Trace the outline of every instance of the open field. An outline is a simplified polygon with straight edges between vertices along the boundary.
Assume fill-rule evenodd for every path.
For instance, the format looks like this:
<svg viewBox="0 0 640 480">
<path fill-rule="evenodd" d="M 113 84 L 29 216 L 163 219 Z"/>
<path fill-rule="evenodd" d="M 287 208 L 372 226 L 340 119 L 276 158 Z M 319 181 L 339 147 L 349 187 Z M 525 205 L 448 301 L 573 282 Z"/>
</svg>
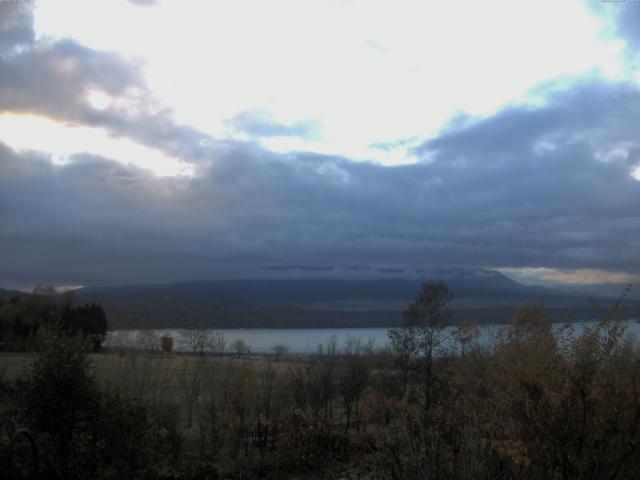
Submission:
<svg viewBox="0 0 640 480">
<path fill-rule="evenodd" d="M 285 375 L 289 369 L 305 364 L 306 356 L 288 356 L 278 359 L 275 355 L 225 356 L 150 352 L 132 350 L 125 353 L 92 353 L 87 356 L 91 371 L 101 387 L 122 393 L 132 393 L 144 400 L 168 400 L 180 403 L 182 399 L 180 391 L 184 389 L 186 384 L 196 380 L 200 389 L 216 388 L 215 383 L 222 373 L 235 374 L 239 372 L 251 372 L 255 375 L 266 370 L 276 375 Z M 25 375 L 38 357 L 36 352 L 0 352 L 0 380 L 12 381 Z"/>
</svg>

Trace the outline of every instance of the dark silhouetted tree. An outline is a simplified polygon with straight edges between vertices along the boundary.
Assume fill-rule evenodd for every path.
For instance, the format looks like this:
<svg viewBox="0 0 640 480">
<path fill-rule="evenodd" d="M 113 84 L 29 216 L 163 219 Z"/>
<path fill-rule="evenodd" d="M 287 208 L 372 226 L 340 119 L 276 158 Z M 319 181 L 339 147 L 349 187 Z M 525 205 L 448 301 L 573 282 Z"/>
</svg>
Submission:
<svg viewBox="0 0 640 480">
<path fill-rule="evenodd" d="M 452 296 L 446 284 L 440 281 L 426 281 L 422 286 L 414 302 L 410 304 L 404 313 L 404 323 L 402 327 L 391 329 L 388 334 L 393 348 L 399 355 L 399 361 L 408 382 L 410 373 L 421 386 L 425 409 L 429 409 L 432 405 L 432 398 L 434 381 L 433 362 L 435 354 L 442 348 L 445 337 L 444 328 L 451 320 L 451 313 L 448 306 Z"/>
</svg>

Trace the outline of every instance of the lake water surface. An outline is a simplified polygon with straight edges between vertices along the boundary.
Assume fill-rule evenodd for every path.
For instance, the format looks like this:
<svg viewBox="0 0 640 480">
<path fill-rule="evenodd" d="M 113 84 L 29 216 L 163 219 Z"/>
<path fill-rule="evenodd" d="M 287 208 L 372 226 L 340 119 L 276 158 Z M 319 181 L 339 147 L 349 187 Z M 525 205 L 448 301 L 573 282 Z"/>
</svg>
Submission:
<svg viewBox="0 0 640 480">
<path fill-rule="evenodd" d="M 326 346 L 334 336 L 340 349 L 349 338 L 356 338 L 365 341 L 371 341 L 376 348 L 384 348 L 388 343 L 388 328 L 310 328 L 308 329 L 210 329 L 209 333 L 220 333 L 224 335 L 228 345 L 234 341 L 240 339 L 250 346 L 252 353 L 271 353 L 273 345 L 284 345 L 288 347 L 290 353 L 316 353 L 320 344 Z M 158 337 L 165 335 L 171 336 L 174 340 L 175 345 L 174 349 L 178 351 L 184 351 L 188 349 L 180 340 L 184 331 L 178 329 L 168 330 L 119 330 L 111 332 L 105 344 L 113 346 L 142 344 L 155 341 Z M 480 327 L 481 334 L 480 341 L 485 346 L 491 344 L 495 335 L 505 325 L 487 325 Z M 630 320 L 627 324 L 627 334 L 640 338 L 640 324 L 635 320 Z M 577 322 L 573 324 L 577 336 L 587 327 L 594 327 L 597 322 Z M 447 327 L 444 334 L 450 334 L 454 327 Z M 565 323 L 556 323 L 553 328 L 561 328 Z"/>
</svg>

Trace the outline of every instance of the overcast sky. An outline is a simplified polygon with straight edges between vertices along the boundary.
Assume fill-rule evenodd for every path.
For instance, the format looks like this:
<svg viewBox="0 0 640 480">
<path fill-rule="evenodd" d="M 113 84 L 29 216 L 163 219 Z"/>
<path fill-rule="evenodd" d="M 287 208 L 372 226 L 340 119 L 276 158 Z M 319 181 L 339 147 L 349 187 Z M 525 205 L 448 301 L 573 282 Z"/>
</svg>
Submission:
<svg viewBox="0 0 640 480">
<path fill-rule="evenodd" d="M 632 283 L 640 279 L 640 3 L 568 0 L 348 1 L 42 0 L 31 2 L 0 1 L 0 286 L 25 288 L 38 282 L 60 285 L 97 285 L 279 275 L 398 275 L 431 268 L 458 267 L 497 269 L 527 283 L 559 284 Z"/>
</svg>

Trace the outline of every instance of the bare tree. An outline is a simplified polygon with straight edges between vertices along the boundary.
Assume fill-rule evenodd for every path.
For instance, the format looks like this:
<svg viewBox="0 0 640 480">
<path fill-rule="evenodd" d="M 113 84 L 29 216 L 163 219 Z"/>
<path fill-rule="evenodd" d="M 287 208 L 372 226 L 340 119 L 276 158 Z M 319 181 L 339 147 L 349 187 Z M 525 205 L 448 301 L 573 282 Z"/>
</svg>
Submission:
<svg viewBox="0 0 640 480">
<path fill-rule="evenodd" d="M 458 325 L 453 332 L 453 337 L 460 346 L 461 348 L 461 355 L 465 356 L 467 347 L 476 347 L 480 334 L 480 330 L 474 320 L 465 320 Z"/>
<path fill-rule="evenodd" d="M 249 354 L 251 351 L 251 347 L 242 339 L 237 339 L 231 343 L 231 348 L 238 356 L 245 355 Z"/>
<path fill-rule="evenodd" d="M 205 389 L 205 359 L 195 359 L 192 357 L 183 359 L 182 367 L 179 372 L 178 379 L 180 387 L 180 392 L 183 399 L 186 411 L 187 427 L 190 428 L 192 424 L 194 408 Z"/>
<path fill-rule="evenodd" d="M 204 355 L 204 351 L 209 345 L 210 336 L 206 329 L 198 328 L 191 328 L 184 330 L 180 333 L 181 345 L 189 349 L 194 353 L 200 353 L 200 355 Z"/>
<path fill-rule="evenodd" d="M 278 372 L 271 364 L 265 368 L 260 370 L 257 380 L 255 419 L 255 426 L 254 430 L 255 444 L 258 448 L 262 457 L 272 441 L 273 431 L 282 407 L 276 403 L 278 393 L 277 379 L 278 381 Z"/>
<path fill-rule="evenodd" d="M 359 338 L 353 337 L 349 337 L 345 343 L 343 350 L 344 360 L 345 365 L 341 370 L 338 382 L 339 390 L 343 400 L 343 404 L 346 417 L 346 430 L 350 429 L 352 417 L 355 417 L 359 429 L 359 404 L 369 380 L 370 372 L 367 356 L 373 351 L 373 340 L 371 339 L 366 342 Z"/>
<path fill-rule="evenodd" d="M 134 339 L 135 344 L 138 348 L 142 350 L 151 353 L 155 353 L 159 351 L 160 345 L 159 337 L 154 331 L 150 330 L 140 330 L 135 334 Z"/>
<path fill-rule="evenodd" d="M 289 349 L 290 348 L 286 345 L 282 344 L 276 344 L 271 347 L 271 350 L 275 353 L 276 357 L 277 362 L 280 358 L 280 357 L 288 353 Z"/>
<path fill-rule="evenodd" d="M 208 342 L 208 346 L 211 351 L 220 356 L 224 354 L 227 345 L 227 341 L 223 333 L 219 332 L 215 332 L 209 336 Z"/>
<path fill-rule="evenodd" d="M 105 380 L 113 390 L 118 391 L 124 390 L 132 393 L 150 403 L 155 404 L 160 401 L 171 382 L 168 380 L 172 375 L 171 359 L 157 354 L 159 350 L 160 340 L 153 332 L 119 332 L 109 340 L 113 345 L 118 346 L 120 354 L 113 368 L 106 369 L 102 374 Z"/>
<path fill-rule="evenodd" d="M 202 396 L 198 406 L 198 439 L 201 456 L 215 456 L 224 446 L 226 424 L 229 416 L 229 410 L 228 393 L 230 380 L 234 373 L 231 366 L 223 366 L 218 362 L 209 362 L 205 373 L 206 379 Z"/>
<path fill-rule="evenodd" d="M 333 418 L 333 401 L 336 390 L 336 371 L 338 347 L 338 341 L 336 336 L 332 335 L 330 339 L 325 346 L 320 345 L 318 351 L 318 358 L 320 371 L 321 397 L 321 402 L 324 412 L 324 419 L 326 422 L 329 418 Z"/>
</svg>

